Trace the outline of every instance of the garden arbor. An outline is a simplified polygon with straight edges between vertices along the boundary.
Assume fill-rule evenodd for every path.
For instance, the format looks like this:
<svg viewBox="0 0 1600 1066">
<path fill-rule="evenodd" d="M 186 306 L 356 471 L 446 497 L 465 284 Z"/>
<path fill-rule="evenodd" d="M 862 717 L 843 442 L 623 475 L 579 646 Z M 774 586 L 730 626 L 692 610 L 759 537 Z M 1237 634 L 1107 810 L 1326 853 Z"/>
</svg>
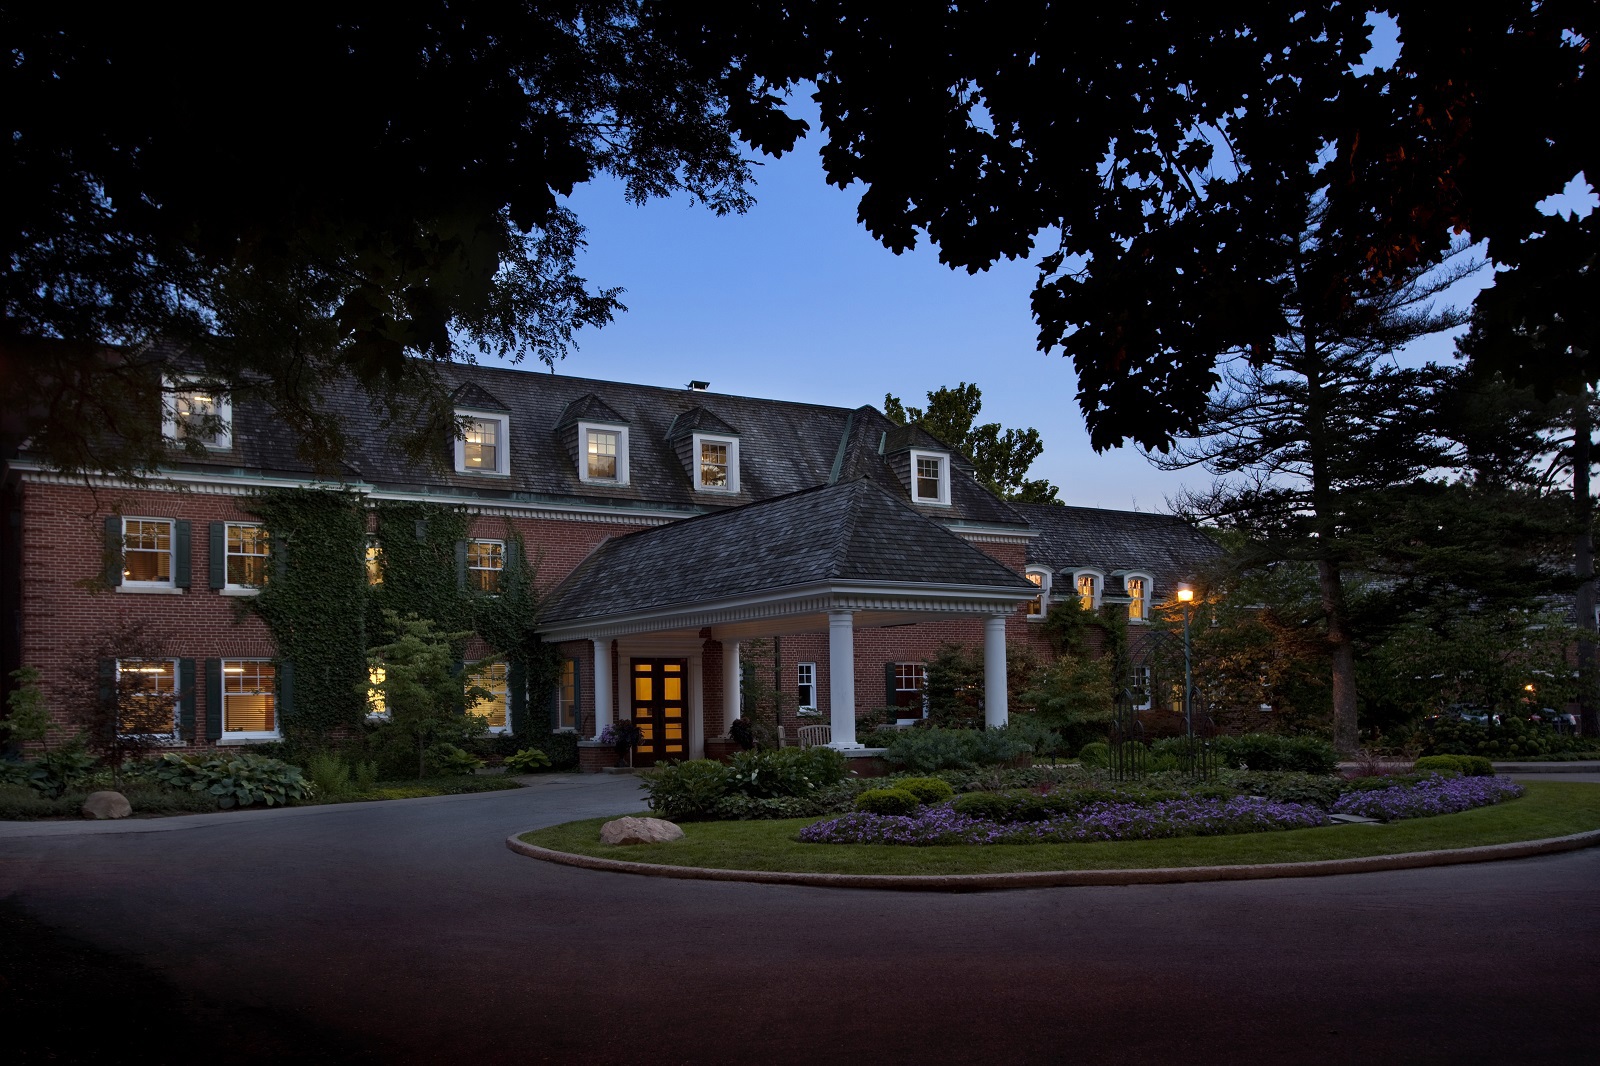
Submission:
<svg viewBox="0 0 1600 1066">
<path fill-rule="evenodd" d="M 854 717 L 861 704 L 856 688 L 856 634 L 860 630 L 950 619 L 981 619 L 984 633 L 986 721 L 992 728 L 1006 723 L 1005 625 L 1037 591 L 1035 586 L 871 479 L 863 477 L 614 539 L 598 549 L 551 593 L 538 628 L 546 642 L 588 641 L 594 672 L 594 737 L 617 719 L 619 706 L 645 712 L 660 757 L 685 758 L 704 754 L 707 655 L 720 660 L 723 728 L 739 715 L 739 645 L 745 641 L 798 634 L 826 634 L 827 700 L 835 748 L 859 748 Z M 613 677 L 626 679 L 624 692 L 612 687 Z"/>
</svg>

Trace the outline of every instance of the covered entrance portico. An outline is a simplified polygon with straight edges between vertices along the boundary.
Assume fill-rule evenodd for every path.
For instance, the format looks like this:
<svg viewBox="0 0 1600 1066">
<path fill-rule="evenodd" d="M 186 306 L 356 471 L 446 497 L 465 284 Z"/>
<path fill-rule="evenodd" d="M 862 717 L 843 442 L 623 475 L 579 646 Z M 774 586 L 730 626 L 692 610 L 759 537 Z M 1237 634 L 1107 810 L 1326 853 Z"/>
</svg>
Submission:
<svg viewBox="0 0 1600 1066">
<path fill-rule="evenodd" d="M 622 716 L 650 721 L 652 757 L 703 757 L 706 737 L 704 662 L 709 640 L 719 643 L 722 728 L 739 716 L 739 645 L 745 641 L 807 633 L 827 634 L 827 687 L 833 747 L 857 749 L 856 713 L 863 705 L 857 694 L 855 641 L 858 630 L 954 619 L 983 620 L 986 724 L 995 728 L 1007 722 L 1005 624 L 1038 588 L 867 478 L 863 478 L 619 538 L 601 547 L 552 593 L 538 631 L 549 642 L 589 641 L 594 662 L 594 738 Z M 684 681 L 681 730 L 668 730 L 667 706 L 656 706 L 657 662 L 681 661 Z M 648 692 L 637 683 L 646 675 L 651 681 Z"/>
</svg>

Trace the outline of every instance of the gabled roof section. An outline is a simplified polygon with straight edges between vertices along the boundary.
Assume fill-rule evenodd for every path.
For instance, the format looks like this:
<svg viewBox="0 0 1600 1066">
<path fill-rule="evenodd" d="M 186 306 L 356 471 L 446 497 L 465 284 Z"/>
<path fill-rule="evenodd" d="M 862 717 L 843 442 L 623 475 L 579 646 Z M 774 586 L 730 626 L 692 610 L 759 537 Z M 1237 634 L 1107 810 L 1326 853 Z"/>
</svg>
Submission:
<svg viewBox="0 0 1600 1066">
<path fill-rule="evenodd" d="M 1091 567 L 1110 577 L 1125 572 L 1149 573 L 1156 583 L 1156 594 L 1164 598 L 1175 589 L 1176 583 L 1196 576 L 1205 566 L 1222 556 L 1222 551 L 1211 539 L 1178 516 L 1043 504 L 1015 504 L 1015 509 L 1022 514 L 1039 534 L 1028 544 L 1027 563 L 1045 565 L 1057 570 Z"/>
<path fill-rule="evenodd" d="M 697 432 L 734 437 L 739 436 L 738 431 L 704 407 L 697 406 L 677 415 L 669 428 L 665 438 L 670 441 Z"/>
<path fill-rule="evenodd" d="M 589 393 L 575 399 L 568 404 L 555 425 L 555 429 L 563 429 L 582 421 L 628 425 L 628 420 L 617 413 L 595 394 Z"/>
<path fill-rule="evenodd" d="M 541 617 L 542 626 L 718 601 L 776 590 L 844 582 L 877 582 L 891 585 L 980 586 L 1008 592 L 1034 589 L 1025 580 L 869 478 L 858 478 L 613 539 L 600 547 L 550 594 Z"/>
<path fill-rule="evenodd" d="M 495 397 L 475 381 L 465 381 L 452 394 L 452 402 L 455 407 L 462 408 L 502 412 L 509 412 L 510 408 Z"/>
</svg>

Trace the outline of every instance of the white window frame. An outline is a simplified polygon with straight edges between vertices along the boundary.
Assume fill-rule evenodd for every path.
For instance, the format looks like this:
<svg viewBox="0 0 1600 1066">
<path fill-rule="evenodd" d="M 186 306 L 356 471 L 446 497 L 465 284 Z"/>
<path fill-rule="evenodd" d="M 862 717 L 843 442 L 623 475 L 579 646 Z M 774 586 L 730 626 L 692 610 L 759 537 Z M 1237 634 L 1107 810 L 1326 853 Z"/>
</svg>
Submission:
<svg viewBox="0 0 1600 1066">
<path fill-rule="evenodd" d="M 510 416 L 503 412 L 483 411 L 459 407 L 455 411 L 456 419 L 474 422 L 495 423 L 497 439 L 495 457 L 495 464 L 493 468 L 471 466 L 467 464 L 465 431 L 467 426 L 459 426 L 460 432 L 454 440 L 454 464 L 456 472 L 477 476 L 509 476 Z"/>
<path fill-rule="evenodd" d="M 1150 623 L 1154 599 L 1154 583 L 1150 574 L 1140 571 L 1130 571 L 1123 576 L 1124 591 L 1130 598 L 1128 609 L 1128 622 L 1133 625 L 1141 625 Z M 1142 595 L 1137 602 L 1132 598 L 1131 585 L 1134 581 L 1142 582 Z M 1142 617 L 1135 618 L 1133 614 L 1135 602 L 1142 603 Z"/>
<path fill-rule="evenodd" d="M 813 662 L 798 662 L 796 668 L 797 713 L 809 716 L 818 714 L 817 697 L 817 664 Z M 798 693 L 802 686 L 809 686 L 811 698 L 809 702 L 800 702 Z"/>
<path fill-rule="evenodd" d="M 510 734 L 512 730 L 510 708 L 509 664 L 504 660 L 470 664 L 466 670 L 466 686 L 476 684 L 493 692 L 493 685 L 485 682 L 498 682 L 502 690 L 499 695 L 500 714 L 503 724 L 499 726 L 489 724 L 484 731 L 488 734 L 495 735 Z M 474 703 L 467 707 L 467 714 L 481 715 L 479 708 L 495 702 L 491 700 Z M 498 671 L 499 677 L 488 676 Z"/>
<path fill-rule="evenodd" d="M 183 590 L 176 585 L 177 555 L 177 523 L 173 519 L 138 516 L 122 516 L 122 534 L 121 557 L 124 567 L 122 581 L 116 587 L 119 592 L 136 593 L 181 594 Z M 164 580 L 145 581 L 131 578 L 126 567 L 128 551 L 128 522 L 145 522 L 165 525 L 168 533 L 168 577 Z"/>
<path fill-rule="evenodd" d="M 493 596 L 499 594 L 501 581 L 505 570 L 506 546 L 505 541 L 479 538 L 467 539 L 467 551 L 466 564 L 468 579 L 468 591 L 476 594 Z M 497 568 L 473 565 L 473 547 L 481 545 L 491 545 L 499 548 L 498 557 L 501 565 Z M 475 573 L 496 573 L 494 591 L 481 588 L 471 575 Z"/>
<path fill-rule="evenodd" d="M 271 557 L 270 538 L 267 544 L 267 553 L 262 556 L 249 555 L 231 552 L 230 535 L 235 528 L 265 529 L 260 523 L 234 522 L 226 522 L 224 526 L 223 543 L 224 556 L 223 565 L 224 586 L 219 594 L 233 596 L 253 596 L 258 594 L 269 578 Z M 260 584 L 248 584 L 234 583 L 231 579 L 228 563 L 234 557 L 263 559 L 262 580 Z"/>
<path fill-rule="evenodd" d="M 913 449 L 909 451 L 910 459 L 910 490 L 911 498 L 914 503 L 946 506 L 950 505 L 951 480 L 951 463 L 949 454 L 939 452 Z M 919 461 L 924 459 L 937 461 L 939 465 L 938 493 L 932 497 L 925 496 L 920 493 Z"/>
<path fill-rule="evenodd" d="M 560 661 L 561 667 L 557 676 L 554 696 L 556 704 L 553 715 L 556 724 L 552 728 L 553 733 L 575 733 L 579 730 L 582 720 L 581 689 L 581 666 L 577 657 L 563 656 Z M 567 705 L 567 692 L 566 677 L 569 666 L 572 673 L 572 715 L 574 725 L 561 725 L 564 710 Z"/>
<path fill-rule="evenodd" d="M 164 378 L 162 435 L 164 439 L 181 445 L 188 435 L 184 431 L 189 419 L 180 416 L 180 403 L 188 405 L 193 403 L 183 398 L 198 392 L 199 378 Z M 232 441 L 232 418 L 231 395 L 222 391 L 212 402 L 221 424 L 217 437 L 199 441 L 208 451 L 231 451 Z"/>
<path fill-rule="evenodd" d="M 1048 567 L 1030 565 L 1025 568 L 1025 577 L 1040 588 L 1039 596 L 1024 605 L 1027 612 L 1026 617 L 1028 621 L 1042 621 L 1048 616 L 1053 579 L 1053 571 Z M 1037 603 L 1038 609 L 1037 614 L 1033 608 Z"/>
<path fill-rule="evenodd" d="M 928 701 L 926 686 L 926 663 L 922 661 L 895 661 L 895 665 L 897 678 L 895 709 L 897 713 L 897 722 L 913 722 L 927 717 Z M 915 667 L 919 672 L 921 683 L 918 689 L 906 689 L 899 686 L 900 667 Z M 915 691 L 919 693 L 921 700 L 918 708 L 901 706 L 898 701 L 898 692 Z M 900 712 L 914 710 L 920 711 L 915 717 L 901 717 Z"/>
<path fill-rule="evenodd" d="M 1100 607 L 1104 590 L 1104 576 L 1100 571 L 1089 569 L 1079 569 L 1073 573 L 1073 595 L 1078 598 L 1080 605 L 1082 604 L 1082 594 L 1078 586 L 1082 578 L 1087 577 L 1092 581 L 1092 592 L 1090 608 L 1092 610 Z"/>
<path fill-rule="evenodd" d="M 392 715 L 386 703 L 382 686 L 387 676 L 386 665 L 369 665 L 369 682 L 367 692 L 367 705 L 366 720 L 374 722 L 390 721 Z"/>
<path fill-rule="evenodd" d="M 578 471 L 581 482 L 603 485 L 626 486 L 629 482 L 629 432 L 627 427 L 610 423 L 579 421 L 578 426 Z M 617 436 L 616 474 L 615 478 L 593 477 L 589 475 L 589 436 L 591 432 L 611 433 Z"/>
<path fill-rule="evenodd" d="M 220 668 L 222 691 L 219 695 L 220 699 L 222 725 L 221 744 L 233 744 L 267 742 L 282 739 L 278 684 L 278 668 L 273 664 L 271 697 L 272 701 L 272 717 L 274 726 L 272 730 L 230 731 L 228 727 L 229 681 L 230 667 L 237 667 L 247 663 L 266 663 L 272 666 L 272 660 L 260 658 L 221 659 Z M 254 690 L 249 693 L 233 693 L 230 695 L 259 695 L 261 690 Z"/>
<path fill-rule="evenodd" d="M 1149 711 L 1153 705 L 1153 680 L 1151 667 L 1147 664 L 1137 664 L 1130 667 L 1129 688 L 1135 695 L 1135 699 L 1142 692 L 1143 702 L 1135 702 L 1132 706 L 1132 710 L 1139 711 Z"/>
<path fill-rule="evenodd" d="M 115 660 L 115 676 L 117 708 L 115 727 L 120 737 L 146 736 L 163 743 L 178 743 L 181 738 L 180 734 L 181 694 L 178 687 L 180 682 L 180 667 L 178 659 L 160 658 L 149 659 L 131 658 Z M 170 696 L 172 701 L 172 727 L 169 733 L 132 733 L 123 731 L 121 717 L 121 701 L 124 672 L 139 672 L 139 667 L 165 663 L 171 670 L 172 686 L 170 692 L 157 694 Z"/>
<path fill-rule="evenodd" d="M 739 438 L 712 434 L 693 433 L 692 438 L 692 465 L 694 486 L 697 491 L 716 493 L 735 494 L 739 493 Z M 702 481 L 703 471 L 701 457 L 702 444 L 723 445 L 727 450 L 727 484 L 722 486 L 708 485 Z"/>
</svg>

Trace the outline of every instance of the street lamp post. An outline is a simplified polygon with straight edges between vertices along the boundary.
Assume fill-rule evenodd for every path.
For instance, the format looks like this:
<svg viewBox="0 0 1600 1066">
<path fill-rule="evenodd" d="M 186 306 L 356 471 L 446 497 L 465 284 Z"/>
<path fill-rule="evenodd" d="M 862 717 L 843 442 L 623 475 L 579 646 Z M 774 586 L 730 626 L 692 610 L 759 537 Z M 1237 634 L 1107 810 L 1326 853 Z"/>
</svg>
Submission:
<svg viewBox="0 0 1600 1066">
<path fill-rule="evenodd" d="M 1178 586 L 1177 597 L 1183 606 L 1183 620 L 1185 677 L 1183 695 L 1183 705 L 1185 721 L 1186 737 L 1193 740 L 1192 706 L 1192 662 L 1190 638 L 1190 608 L 1194 595 L 1193 588 L 1185 582 Z"/>
</svg>

